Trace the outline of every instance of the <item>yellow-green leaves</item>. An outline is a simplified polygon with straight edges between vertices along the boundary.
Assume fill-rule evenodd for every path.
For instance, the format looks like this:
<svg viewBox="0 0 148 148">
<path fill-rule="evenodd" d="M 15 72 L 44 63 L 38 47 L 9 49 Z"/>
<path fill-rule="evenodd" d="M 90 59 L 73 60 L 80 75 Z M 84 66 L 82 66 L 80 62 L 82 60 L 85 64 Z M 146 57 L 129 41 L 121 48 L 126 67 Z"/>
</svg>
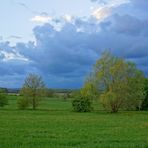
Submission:
<svg viewBox="0 0 148 148">
<path fill-rule="evenodd" d="M 94 79 L 98 83 L 94 85 L 97 86 L 97 91 L 101 92 L 102 95 L 100 96 L 101 100 L 102 103 L 105 108 L 106 109 L 111 111 L 112 112 L 116 112 L 122 107 L 130 109 L 133 109 L 140 108 L 139 102 L 144 98 L 144 83 L 143 81 L 144 77 L 142 72 L 136 68 L 135 64 L 128 62 L 121 58 L 118 58 L 112 55 L 108 52 L 104 52 L 101 57 L 96 63 L 94 67 L 93 73 L 94 73 L 93 81 L 89 81 L 94 83 Z M 85 94 L 88 94 L 91 89 L 90 85 L 89 83 L 84 86 Z"/>
</svg>

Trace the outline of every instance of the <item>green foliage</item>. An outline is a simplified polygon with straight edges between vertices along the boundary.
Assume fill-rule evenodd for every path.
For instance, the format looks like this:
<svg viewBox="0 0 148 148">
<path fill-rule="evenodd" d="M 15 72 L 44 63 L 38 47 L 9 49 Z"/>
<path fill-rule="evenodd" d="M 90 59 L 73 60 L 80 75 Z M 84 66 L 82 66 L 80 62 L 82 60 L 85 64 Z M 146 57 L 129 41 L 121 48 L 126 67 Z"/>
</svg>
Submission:
<svg viewBox="0 0 148 148">
<path fill-rule="evenodd" d="M 136 77 L 130 78 L 128 80 L 127 89 L 125 95 L 124 94 L 125 98 L 125 99 L 122 106 L 127 110 L 141 110 L 142 106 L 142 103 L 145 97 L 144 86 L 144 77 L 139 75 L 134 76 Z"/>
<path fill-rule="evenodd" d="M 89 112 L 93 109 L 92 106 L 92 100 L 88 97 L 84 96 L 80 93 L 76 95 L 72 102 L 73 110 L 77 112 Z"/>
<path fill-rule="evenodd" d="M 20 94 L 24 96 L 29 102 L 30 105 L 32 105 L 32 108 L 35 109 L 36 109 L 36 108 L 39 104 L 42 99 L 42 98 L 46 96 L 47 88 L 46 90 L 45 85 L 41 77 L 37 75 L 33 74 L 29 74 L 25 81 L 25 82 L 20 92 Z"/>
<path fill-rule="evenodd" d="M 82 95 L 83 96 L 88 98 L 92 100 L 96 100 L 99 96 L 99 92 L 97 90 L 96 86 L 94 85 L 95 84 L 90 81 L 87 81 L 84 85 L 82 89 L 80 90 Z"/>
<path fill-rule="evenodd" d="M 22 110 L 27 109 L 25 108 L 29 107 L 29 100 L 27 98 L 23 97 L 22 97 L 18 99 L 17 102 L 18 108 Z"/>
<path fill-rule="evenodd" d="M 107 92 L 103 94 L 100 96 L 100 100 L 103 105 L 103 106 L 107 111 L 115 113 L 118 112 L 119 107 L 121 102 L 122 101 L 118 99 L 116 94 L 110 91 L 108 92 Z"/>
<path fill-rule="evenodd" d="M 116 112 L 121 108 L 123 107 L 129 110 L 138 108 L 139 110 L 141 109 L 141 105 L 144 98 L 144 84 L 143 82 L 144 78 L 143 73 L 136 68 L 135 64 L 131 63 L 132 62 L 127 62 L 123 59 L 112 56 L 109 52 L 105 52 L 100 59 L 96 62 L 93 73 L 95 73 L 94 76 L 93 81 L 96 80 L 97 84 L 98 91 L 104 95 L 100 95 L 101 101 L 102 103 L 105 108 L 106 109 L 111 111 L 112 112 Z"/>
</svg>

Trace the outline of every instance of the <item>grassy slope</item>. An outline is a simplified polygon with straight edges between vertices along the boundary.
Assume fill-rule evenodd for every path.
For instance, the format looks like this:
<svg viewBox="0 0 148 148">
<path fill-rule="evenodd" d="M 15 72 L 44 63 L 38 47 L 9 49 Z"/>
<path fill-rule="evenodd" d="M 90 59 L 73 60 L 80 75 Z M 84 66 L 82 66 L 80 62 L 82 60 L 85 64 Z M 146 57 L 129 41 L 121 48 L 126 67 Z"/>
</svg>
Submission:
<svg viewBox="0 0 148 148">
<path fill-rule="evenodd" d="M 16 105 L 16 99 L 11 97 L 10 104 L 3 109 L 0 109 L 0 147 L 6 148 L 8 147 L 12 148 L 13 147 L 18 148 L 22 147 L 29 148 L 47 148 L 51 147 L 60 148 L 62 147 L 65 148 L 75 147 L 80 148 L 94 148 L 107 147 L 105 148 L 114 147 L 121 147 L 125 148 L 131 147 L 135 148 L 136 147 L 148 147 L 148 112 L 120 112 L 117 114 L 109 114 L 105 112 L 101 111 L 95 111 L 91 113 L 75 113 L 71 111 L 71 106 L 70 102 L 66 101 L 53 100 L 47 100 L 43 102 L 39 109 L 35 111 L 30 110 L 22 111 L 17 110 Z"/>
</svg>

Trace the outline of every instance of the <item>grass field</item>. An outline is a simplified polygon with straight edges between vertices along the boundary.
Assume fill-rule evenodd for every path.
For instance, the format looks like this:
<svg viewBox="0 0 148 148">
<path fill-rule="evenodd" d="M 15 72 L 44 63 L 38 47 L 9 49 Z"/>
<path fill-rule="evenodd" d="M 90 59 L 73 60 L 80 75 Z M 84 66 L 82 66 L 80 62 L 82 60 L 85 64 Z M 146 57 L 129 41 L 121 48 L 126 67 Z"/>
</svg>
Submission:
<svg viewBox="0 0 148 148">
<path fill-rule="evenodd" d="M 91 113 L 76 113 L 72 111 L 71 102 L 69 101 L 64 101 L 57 99 L 47 99 L 40 105 L 38 110 L 34 111 L 30 109 L 22 111 L 18 110 L 16 104 L 16 97 L 9 97 L 9 105 L 1 109 L 0 110 L 0 148 L 74 148 L 72 147 L 81 148 L 117 148 L 121 147 L 126 148 L 148 148 L 148 112 L 120 112 L 116 114 L 112 114 L 101 111 L 96 110 Z M 94 107 L 97 109 L 97 102 Z"/>
</svg>

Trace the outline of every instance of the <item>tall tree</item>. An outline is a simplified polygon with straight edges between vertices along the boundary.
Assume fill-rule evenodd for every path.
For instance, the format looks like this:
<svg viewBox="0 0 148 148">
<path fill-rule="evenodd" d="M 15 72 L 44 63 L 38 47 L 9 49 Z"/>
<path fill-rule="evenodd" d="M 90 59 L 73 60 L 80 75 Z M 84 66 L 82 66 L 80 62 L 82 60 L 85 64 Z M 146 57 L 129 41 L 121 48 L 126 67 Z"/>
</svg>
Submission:
<svg viewBox="0 0 148 148">
<path fill-rule="evenodd" d="M 21 90 L 21 94 L 25 97 L 26 97 L 26 98 L 32 106 L 33 109 L 35 110 L 41 100 L 41 98 L 45 96 L 45 94 L 46 90 L 45 85 L 41 77 L 42 76 L 39 76 L 35 74 L 29 74 L 25 80 L 24 84 Z"/>
<path fill-rule="evenodd" d="M 104 52 L 101 57 L 96 63 L 93 70 L 96 81 L 98 91 L 101 92 L 100 99 L 105 109 L 112 112 L 118 112 L 119 108 L 124 107 L 122 106 L 130 108 L 134 106 L 136 108 L 137 106 L 140 110 L 142 100 L 144 97 L 143 89 L 144 87 L 143 83 L 144 77 L 142 72 L 136 68 L 136 65 L 130 62 L 126 62 L 124 59 L 115 57 L 108 52 Z"/>
</svg>

